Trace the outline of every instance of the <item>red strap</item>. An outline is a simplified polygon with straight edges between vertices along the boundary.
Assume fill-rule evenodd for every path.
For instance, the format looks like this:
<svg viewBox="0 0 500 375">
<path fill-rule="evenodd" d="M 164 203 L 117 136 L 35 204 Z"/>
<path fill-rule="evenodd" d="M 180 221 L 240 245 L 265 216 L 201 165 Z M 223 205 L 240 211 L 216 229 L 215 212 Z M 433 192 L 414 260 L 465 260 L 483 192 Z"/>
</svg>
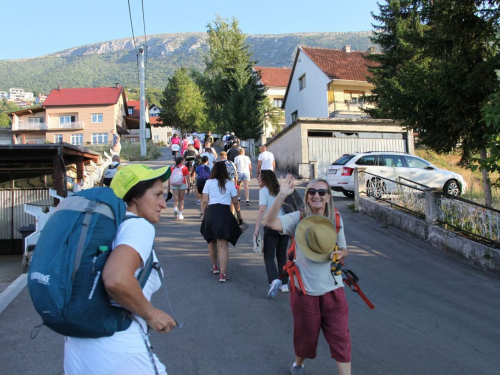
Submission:
<svg viewBox="0 0 500 375">
<path fill-rule="evenodd" d="M 343 281 L 346 284 L 350 287 L 352 291 L 356 292 L 363 300 L 372 311 L 375 307 L 362 291 L 356 281 L 348 279 L 349 278 L 344 278 Z"/>
</svg>

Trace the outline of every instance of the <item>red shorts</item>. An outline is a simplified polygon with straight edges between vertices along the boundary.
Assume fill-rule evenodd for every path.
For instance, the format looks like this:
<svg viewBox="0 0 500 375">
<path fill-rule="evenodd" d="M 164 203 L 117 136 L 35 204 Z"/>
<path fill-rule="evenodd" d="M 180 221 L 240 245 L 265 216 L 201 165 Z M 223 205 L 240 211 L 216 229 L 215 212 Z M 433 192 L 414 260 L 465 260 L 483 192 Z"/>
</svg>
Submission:
<svg viewBox="0 0 500 375">
<path fill-rule="evenodd" d="M 320 329 L 322 329 L 325 338 L 330 347 L 331 357 L 341 363 L 351 362 L 351 343 L 348 322 L 349 308 L 346 300 L 344 288 L 340 288 L 320 296 L 312 296 L 290 290 L 290 303 L 294 320 L 294 335 L 293 339 L 296 357 L 311 359 L 316 358 L 316 353 Z"/>
</svg>

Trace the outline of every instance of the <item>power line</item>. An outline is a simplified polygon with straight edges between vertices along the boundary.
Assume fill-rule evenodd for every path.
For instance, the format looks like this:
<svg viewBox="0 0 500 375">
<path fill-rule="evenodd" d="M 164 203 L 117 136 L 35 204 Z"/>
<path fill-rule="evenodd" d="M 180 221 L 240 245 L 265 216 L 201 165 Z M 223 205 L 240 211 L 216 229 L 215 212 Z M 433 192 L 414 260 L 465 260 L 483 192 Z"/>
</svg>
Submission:
<svg viewBox="0 0 500 375">
<path fill-rule="evenodd" d="M 144 39 L 145 57 L 145 76 L 144 78 L 146 82 L 146 77 L 148 58 L 148 52 L 147 39 L 146 28 L 145 17 L 144 4 L 144 0 L 141 0 L 142 6 L 143 25 L 144 31 Z"/>
<path fill-rule="evenodd" d="M 132 16 L 130 4 L 130 0 L 128 0 L 128 4 L 129 14 L 130 21 L 132 33 L 134 46 L 134 49 L 137 49 L 136 46 L 134 31 L 133 27 Z"/>
</svg>

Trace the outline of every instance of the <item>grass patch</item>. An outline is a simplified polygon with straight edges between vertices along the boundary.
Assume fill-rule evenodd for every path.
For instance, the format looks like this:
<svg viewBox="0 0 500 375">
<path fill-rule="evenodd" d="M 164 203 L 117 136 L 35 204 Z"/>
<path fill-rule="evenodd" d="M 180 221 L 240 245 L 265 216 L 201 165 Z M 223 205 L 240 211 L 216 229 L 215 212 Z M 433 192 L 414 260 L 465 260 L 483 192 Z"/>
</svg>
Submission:
<svg viewBox="0 0 500 375">
<path fill-rule="evenodd" d="M 357 213 L 360 211 L 356 210 L 355 205 L 354 203 L 351 204 L 350 204 L 346 207 L 350 210 L 352 211 L 350 212 Z"/>
<path fill-rule="evenodd" d="M 161 156 L 161 152 L 157 146 L 150 140 L 147 143 L 146 155 L 141 157 L 140 148 L 140 143 L 122 142 L 122 146 L 120 154 L 120 158 L 124 160 L 133 161 L 137 161 L 154 160 Z"/>
</svg>

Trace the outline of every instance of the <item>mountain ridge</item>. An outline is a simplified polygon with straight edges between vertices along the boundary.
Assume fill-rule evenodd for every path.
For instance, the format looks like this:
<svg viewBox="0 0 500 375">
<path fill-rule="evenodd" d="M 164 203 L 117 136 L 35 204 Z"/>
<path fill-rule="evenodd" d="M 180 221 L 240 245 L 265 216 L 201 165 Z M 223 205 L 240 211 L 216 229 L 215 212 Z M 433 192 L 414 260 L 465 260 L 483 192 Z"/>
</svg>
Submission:
<svg viewBox="0 0 500 375">
<path fill-rule="evenodd" d="M 141 44 L 145 38 L 136 38 L 135 44 L 132 37 L 129 37 L 73 47 L 41 56 L 23 59 L 0 60 L 0 91 L 6 91 L 11 87 L 21 87 L 27 91 L 35 91 L 47 94 L 60 83 L 65 87 L 86 87 L 111 86 L 118 82 L 126 87 L 138 87 L 136 45 Z M 371 30 L 358 32 L 317 32 L 274 34 L 245 34 L 253 58 L 260 66 L 283 67 L 291 67 L 297 47 L 302 45 L 327 48 L 341 48 L 345 45 L 351 45 L 352 50 L 365 51 L 374 44 L 370 41 Z M 166 86 L 167 80 L 177 69 L 183 66 L 200 70 L 204 69 L 204 58 L 208 51 L 207 32 L 186 32 L 184 33 L 174 33 L 154 34 L 147 36 L 146 64 L 147 72 L 147 86 L 162 89 Z"/>
</svg>

